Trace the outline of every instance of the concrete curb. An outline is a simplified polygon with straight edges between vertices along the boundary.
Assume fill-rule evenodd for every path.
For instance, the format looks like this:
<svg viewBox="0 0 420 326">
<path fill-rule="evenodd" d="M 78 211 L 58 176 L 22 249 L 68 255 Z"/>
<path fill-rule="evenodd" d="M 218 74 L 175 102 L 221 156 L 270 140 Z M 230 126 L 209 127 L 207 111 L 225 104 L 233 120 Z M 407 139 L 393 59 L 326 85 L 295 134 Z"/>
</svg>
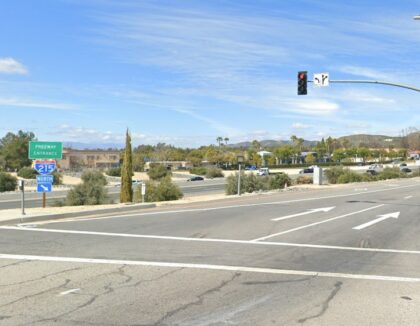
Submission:
<svg viewBox="0 0 420 326">
<path fill-rule="evenodd" d="M 42 215 L 34 216 L 24 216 L 17 218 L 13 218 L 6 220 L 0 221 L 0 226 L 3 225 L 18 224 L 23 223 L 40 222 L 50 220 L 58 220 L 73 217 L 80 217 L 94 215 L 113 213 L 127 212 L 134 211 L 141 209 L 152 208 L 156 207 L 156 203 L 151 203 L 149 204 L 137 204 L 129 205 L 122 207 L 109 208 L 105 208 L 94 210 L 74 212 L 55 214 Z"/>
</svg>

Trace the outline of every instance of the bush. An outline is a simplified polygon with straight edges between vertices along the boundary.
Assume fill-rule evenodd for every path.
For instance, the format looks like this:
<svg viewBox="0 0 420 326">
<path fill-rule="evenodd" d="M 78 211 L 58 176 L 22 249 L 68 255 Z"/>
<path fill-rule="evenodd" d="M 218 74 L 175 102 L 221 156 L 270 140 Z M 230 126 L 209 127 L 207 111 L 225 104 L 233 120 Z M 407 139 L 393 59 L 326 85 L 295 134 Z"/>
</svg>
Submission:
<svg viewBox="0 0 420 326">
<path fill-rule="evenodd" d="M 153 180 L 159 180 L 163 178 L 171 176 L 171 171 L 169 170 L 164 166 L 160 164 L 151 164 L 150 167 L 149 171 L 147 173 L 150 179 Z"/>
<path fill-rule="evenodd" d="M 348 169 L 345 169 L 343 174 L 338 177 L 337 182 L 337 183 L 341 184 L 346 183 L 359 182 L 363 181 L 363 176 L 360 174 L 356 172 L 352 171 Z"/>
<path fill-rule="evenodd" d="M 287 187 L 291 185 L 291 180 L 287 174 L 281 173 L 282 174 L 277 174 L 272 177 L 270 175 L 269 180 L 269 188 L 272 190 L 279 189 L 283 189 L 287 183 Z"/>
<path fill-rule="evenodd" d="M 308 176 L 299 176 L 295 181 L 295 183 L 299 185 L 300 184 L 313 184 L 313 178 Z"/>
<path fill-rule="evenodd" d="M 337 167 L 332 167 L 324 171 L 326 177 L 327 177 L 329 183 L 331 184 L 335 184 L 338 182 L 338 178 L 343 174 L 344 174 L 345 170 L 342 166 L 335 166 Z"/>
<path fill-rule="evenodd" d="M 213 168 L 208 168 L 206 173 L 205 174 L 206 178 L 215 178 L 224 177 L 224 175 L 221 169 L 219 168 L 211 167 Z"/>
<path fill-rule="evenodd" d="M 287 174 L 278 174 L 274 176 L 267 176 L 261 177 L 254 174 L 247 174 L 241 173 L 241 186 L 240 193 L 251 193 L 256 191 L 267 190 L 271 190 L 284 188 L 285 184 L 291 185 L 291 181 Z M 226 195 L 233 195 L 237 194 L 238 176 L 238 172 L 234 175 L 230 175 L 227 179 L 225 189 Z"/>
<path fill-rule="evenodd" d="M 203 176 L 207 174 L 207 168 L 203 167 L 194 167 L 189 170 L 190 174 L 200 175 Z"/>
<path fill-rule="evenodd" d="M 385 167 L 383 171 L 378 174 L 377 177 L 378 180 L 384 180 L 398 178 L 406 177 L 406 175 L 400 171 L 398 167 L 393 168 L 389 167 Z"/>
<path fill-rule="evenodd" d="M 121 167 L 114 167 L 116 168 L 111 168 L 106 171 L 105 173 L 109 176 L 117 177 L 121 177 Z"/>
<path fill-rule="evenodd" d="M 103 186 L 107 185 L 107 181 L 105 177 L 102 172 L 95 170 L 88 170 L 83 173 L 81 177 L 83 183 L 90 183 L 99 184 Z"/>
<path fill-rule="evenodd" d="M 53 177 L 53 185 L 59 185 L 63 184 L 63 178 L 62 174 L 57 171 L 55 171 L 52 173 Z"/>
<path fill-rule="evenodd" d="M 82 174 L 82 184 L 77 185 L 73 189 L 69 190 L 67 194 L 66 201 L 67 205 L 73 206 L 86 205 L 97 205 L 106 203 L 108 198 L 106 189 L 104 187 L 107 183 L 105 176 L 99 171 L 87 171 Z"/>
<path fill-rule="evenodd" d="M 179 187 L 172 182 L 169 176 L 162 178 L 160 182 L 150 181 L 146 182 L 146 189 L 145 202 L 157 202 L 162 201 L 177 200 L 182 198 L 183 194 Z M 135 201 L 141 201 L 141 189 L 142 188 L 138 187 L 135 192 Z"/>
<path fill-rule="evenodd" d="M 37 174 L 36 170 L 31 167 L 24 167 L 20 169 L 17 174 L 20 177 L 26 179 L 35 179 Z"/>
<path fill-rule="evenodd" d="M 16 189 L 17 185 L 17 178 L 8 173 L 2 172 L 0 172 L 0 192 L 13 191 Z"/>
</svg>

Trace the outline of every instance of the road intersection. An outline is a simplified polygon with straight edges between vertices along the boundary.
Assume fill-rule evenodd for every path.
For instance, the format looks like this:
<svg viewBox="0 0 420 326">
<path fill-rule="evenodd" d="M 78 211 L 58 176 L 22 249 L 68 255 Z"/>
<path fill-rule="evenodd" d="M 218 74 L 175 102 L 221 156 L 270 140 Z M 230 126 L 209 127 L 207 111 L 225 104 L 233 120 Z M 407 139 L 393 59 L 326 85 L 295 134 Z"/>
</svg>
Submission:
<svg viewBox="0 0 420 326">
<path fill-rule="evenodd" d="M 52 321 L 67 323 L 171 325 L 267 324 L 344 325 L 394 324 L 404 322 L 409 325 L 419 324 L 420 317 L 415 307 L 420 299 L 420 203 L 420 179 L 414 178 L 334 188 L 330 190 L 291 192 L 228 199 L 223 201 L 154 208 L 145 212 L 41 222 L 34 225 L 13 225 L 0 227 L 0 268 L 3 276 L 0 286 L 7 291 L 0 297 L 0 314 L 11 324 Z M 36 304 L 32 309 L 22 310 L 36 298 Z M 351 313 L 356 310 L 362 315 L 355 318 Z M 34 292 L 19 283 L 34 287 Z M 380 307 L 374 305 L 382 297 Z M 35 285 L 31 279 L 41 280 Z M 61 304 L 53 302 L 59 297 Z M 107 310 L 106 305 L 115 307 Z"/>
</svg>

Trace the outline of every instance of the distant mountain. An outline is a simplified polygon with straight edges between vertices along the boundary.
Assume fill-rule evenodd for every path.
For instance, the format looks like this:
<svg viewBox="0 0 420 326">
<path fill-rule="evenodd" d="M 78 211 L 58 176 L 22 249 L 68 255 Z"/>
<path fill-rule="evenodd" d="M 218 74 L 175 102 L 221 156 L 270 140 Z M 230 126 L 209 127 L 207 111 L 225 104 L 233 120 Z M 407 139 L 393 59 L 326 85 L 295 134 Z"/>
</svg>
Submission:
<svg viewBox="0 0 420 326">
<path fill-rule="evenodd" d="M 63 145 L 64 148 L 68 148 L 81 150 L 88 149 L 86 150 L 101 149 L 123 149 L 125 146 L 123 144 L 111 143 L 91 143 L 71 142 L 64 142 Z"/>
<path fill-rule="evenodd" d="M 375 135 L 360 134 L 356 135 L 344 136 L 337 139 L 342 143 L 348 141 L 350 146 L 376 148 L 387 148 L 391 146 L 395 148 L 401 147 L 402 143 L 402 137 L 394 137 L 383 135 Z"/>
<path fill-rule="evenodd" d="M 293 143 L 289 140 L 263 140 L 258 142 L 262 145 L 262 147 L 266 149 L 271 148 L 279 147 L 287 144 L 291 144 Z M 234 144 L 229 144 L 228 147 L 233 148 L 239 148 L 246 149 L 252 146 L 252 142 L 248 141 L 246 142 L 242 142 Z M 314 146 L 316 145 L 318 141 L 313 141 L 305 140 L 303 144 L 304 147 L 309 147 Z"/>
</svg>

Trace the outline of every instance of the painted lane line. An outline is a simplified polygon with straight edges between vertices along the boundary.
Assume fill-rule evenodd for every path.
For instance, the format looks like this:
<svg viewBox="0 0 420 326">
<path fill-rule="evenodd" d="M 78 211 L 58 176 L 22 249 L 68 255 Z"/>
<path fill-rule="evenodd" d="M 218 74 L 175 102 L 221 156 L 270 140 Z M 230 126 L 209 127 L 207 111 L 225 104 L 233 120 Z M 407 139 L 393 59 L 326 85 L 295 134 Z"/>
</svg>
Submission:
<svg viewBox="0 0 420 326">
<path fill-rule="evenodd" d="M 405 200 L 413 198 L 413 196 L 411 195 L 404 197 Z"/>
<path fill-rule="evenodd" d="M 373 225 L 382 221 L 386 220 L 390 218 L 398 219 L 400 212 L 395 212 L 393 213 L 386 214 L 382 215 L 378 215 L 378 218 L 363 224 L 354 227 L 351 229 L 357 230 L 361 230 L 365 228 Z"/>
<path fill-rule="evenodd" d="M 75 288 L 77 289 L 72 289 L 65 291 L 62 292 L 58 294 L 58 296 L 62 296 L 73 293 L 80 291 L 80 288 Z"/>
<path fill-rule="evenodd" d="M 282 242 L 271 242 L 267 241 L 263 242 L 258 242 L 247 240 L 220 239 L 210 238 L 201 238 L 179 237 L 169 236 L 147 235 L 131 234 L 109 233 L 101 232 L 81 231 L 50 229 L 36 229 L 8 226 L 4 226 L 0 228 L 1 229 L 23 231 L 45 232 L 69 234 L 79 234 L 99 236 L 124 237 L 146 239 L 180 241 L 193 242 L 241 244 L 248 245 L 278 246 L 291 247 L 297 247 L 313 249 L 326 249 L 350 251 L 371 252 L 386 253 L 409 254 L 420 255 L 420 251 L 410 250 L 388 249 L 372 248 L 354 247 L 350 247 L 327 245 L 306 244 Z"/>
<path fill-rule="evenodd" d="M 391 276 L 355 274 L 345 273 L 323 272 L 299 270 L 290 270 L 270 268 L 251 267 L 243 266 L 219 265 L 205 264 L 183 263 L 167 262 L 145 261 L 118 260 L 83 258 L 65 257 L 41 256 L 4 254 L 0 254 L 0 259 L 36 261 L 61 262 L 82 263 L 99 264 L 124 265 L 154 267 L 183 268 L 225 271 L 257 273 L 287 275 L 294 275 L 318 277 L 340 278 L 366 280 L 388 281 L 399 282 L 420 282 L 420 278 Z"/>
<path fill-rule="evenodd" d="M 367 194 L 382 192 L 393 191 L 400 189 L 410 188 L 419 186 L 419 184 L 410 184 L 412 185 L 401 186 L 397 188 L 386 188 L 360 192 L 326 196 L 306 198 L 290 200 L 259 203 L 247 204 L 231 205 L 216 207 L 201 208 L 191 209 L 173 210 L 152 212 L 143 213 L 121 214 L 108 216 L 104 216 L 95 218 L 95 220 L 109 219 L 113 218 L 124 217 L 133 217 L 172 214 L 188 213 L 193 212 L 212 211 L 249 207 L 269 206 L 274 205 L 278 205 L 301 202 L 320 200 L 327 199 L 348 197 Z M 64 222 L 83 221 L 92 221 L 92 218 L 72 218 L 59 221 L 55 220 L 51 221 L 45 221 L 38 224 L 60 223 Z"/>
<path fill-rule="evenodd" d="M 291 229 L 266 236 L 262 237 L 252 240 L 250 241 L 255 242 L 265 240 L 274 237 L 293 232 L 301 230 L 307 228 L 315 226 L 329 222 L 340 219 L 350 216 L 358 214 L 374 209 L 384 206 L 386 204 L 381 204 L 376 206 L 367 208 L 362 210 L 342 215 L 328 219 L 321 221 L 309 224 Z"/>
<path fill-rule="evenodd" d="M 314 213 L 319 212 L 328 212 L 335 208 L 335 206 L 331 207 L 329 207 L 314 209 L 309 209 L 308 211 L 300 213 L 294 214 L 276 218 L 271 219 L 271 221 L 277 221 L 289 219 L 295 217 L 297 217 Z"/>
</svg>

